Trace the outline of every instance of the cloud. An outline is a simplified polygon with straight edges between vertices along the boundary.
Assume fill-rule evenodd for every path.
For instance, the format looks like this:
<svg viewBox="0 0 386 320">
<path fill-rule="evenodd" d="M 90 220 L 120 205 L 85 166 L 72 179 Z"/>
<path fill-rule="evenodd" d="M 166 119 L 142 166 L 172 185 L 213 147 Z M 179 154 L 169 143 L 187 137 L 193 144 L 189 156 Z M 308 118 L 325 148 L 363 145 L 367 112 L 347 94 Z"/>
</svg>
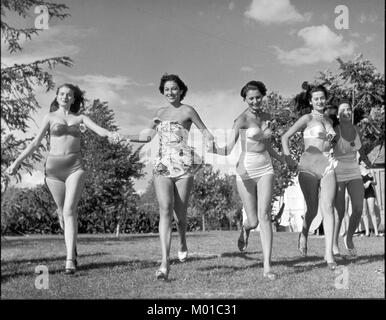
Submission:
<svg viewBox="0 0 386 320">
<path fill-rule="evenodd" d="M 21 42 L 23 49 L 22 51 L 11 54 L 7 51 L 7 47 L 3 45 L 1 50 L 2 64 L 7 66 L 11 66 L 14 64 L 26 64 L 38 60 L 61 56 L 68 56 L 73 57 L 77 55 L 81 50 L 79 46 L 74 44 L 76 40 L 78 40 L 88 36 L 94 32 L 92 29 L 80 29 L 72 26 L 60 25 L 58 26 L 51 27 L 47 30 L 42 30 L 37 36 L 32 36 L 32 40 L 27 41 L 21 37 Z"/>
<path fill-rule="evenodd" d="M 365 43 L 368 43 L 374 41 L 376 38 L 376 34 L 369 34 L 371 35 L 366 35 L 365 39 Z"/>
<path fill-rule="evenodd" d="M 228 6 L 228 8 L 231 12 L 235 7 L 235 3 L 234 2 L 230 2 Z"/>
<path fill-rule="evenodd" d="M 282 64 L 285 64 L 297 66 L 307 64 L 312 64 L 320 62 L 331 62 L 341 56 L 353 55 L 356 45 L 354 41 L 344 41 L 342 36 L 336 34 L 325 25 L 320 26 L 312 26 L 301 29 L 297 34 L 305 43 L 302 47 L 287 51 L 276 46 L 274 47 L 277 57 Z"/>
<path fill-rule="evenodd" d="M 295 7 L 291 4 L 289 0 L 252 0 L 251 4 L 247 10 L 244 14 L 246 17 L 262 23 L 267 25 L 272 24 L 280 24 L 284 23 L 288 24 L 293 23 L 309 21 L 311 17 L 311 13 L 301 14 L 297 11 Z"/>
<path fill-rule="evenodd" d="M 242 66 L 240 70 L 243 72 L 254 72 L 255 70 L 255 69 L 249 66 Z"/>
</svg>

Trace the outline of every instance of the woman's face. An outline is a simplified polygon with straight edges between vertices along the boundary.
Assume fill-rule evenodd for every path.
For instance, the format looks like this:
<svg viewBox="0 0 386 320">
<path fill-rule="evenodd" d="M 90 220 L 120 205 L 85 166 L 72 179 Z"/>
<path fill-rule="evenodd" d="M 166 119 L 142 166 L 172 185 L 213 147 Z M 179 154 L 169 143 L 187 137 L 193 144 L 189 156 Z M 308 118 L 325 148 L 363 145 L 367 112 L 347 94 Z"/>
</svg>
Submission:
<svg viewBox="0 0 386 320">
<path fill-rule="evenodd" d="M 311 103 L 314 109 L 317 111 L 323 112 L 326 102 L 326 98 L 324 92 L 322 91 L 315 91 L 317 92 L 313 92 L 311 96 Z"/>
<path fill-rule="evenodd" d="M 254 111 L 258 111 L 260 108 L 262 104 L 263 96 L 260 92 L 260 91 L 256 89 L 254 90 L 248 90 L 246 94 L 245 100 L 249 108 L 253 109 Z"/>
<path fill-rule="evenodd" d="M 173 81 L 166 81 L 164 85 L 163 94 L 170 103 L 177 102 L 179 103 L 182 92 L 179 87 L 177 83 Z"/>
<path fill-rule="evenodd" d="M 74 92 L 69 88 L 64 86 L 64 87 L 59 88 L 59 90 L 57 94 L 57 98 L 56 99 L 60 107 L 61 106 L 71 106 L 74 102 L 75 101 L 74 96 Z"/>
<path fill-rule="evenodd" d="M 349 104 L 347 103 L 341 103 L 338 110 L 338 116 L 341 121 L 344 120 L 346 120 L 351 121 L 352 117 L 352 110 Z"/>
</svg>

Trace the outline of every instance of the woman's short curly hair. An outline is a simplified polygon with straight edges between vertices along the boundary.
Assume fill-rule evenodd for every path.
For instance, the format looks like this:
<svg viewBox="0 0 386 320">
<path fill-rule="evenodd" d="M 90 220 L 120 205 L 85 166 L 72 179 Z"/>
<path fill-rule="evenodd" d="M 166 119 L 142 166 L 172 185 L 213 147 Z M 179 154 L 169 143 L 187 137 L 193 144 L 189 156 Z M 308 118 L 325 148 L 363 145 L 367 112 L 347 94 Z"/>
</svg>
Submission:
<svg viewBox="0 0 386 320">
<path fill-rule="evenodd" d="M 71 84 L 66 83 L 60 86 L 59 86 L 56 92 L 56 96 L 58 95 L 60 89 L 63 87 L 69 88 L 73 92 L 74 96 L 74 101 L 70 108 L 70 112 L 77 113 L 80 111 L 81 107 L 85 106 L 84 105 L 84 99 L 83 94 L 84 94 L 78 86 Z M 52 112 L 56 111 L 59 107 L 56 97 L 55 98 L 53 101 L 50 106 L 50 112 Z"/>
<path fill-rule="evenodd" d="M 267 90 L 263 82 L 252 80 L 254 81 L 250 81 L 245 85 L 243 86 L 240 93 L 241 97 L 243 97 L 245 100 L 248 91 L 251 90 L 258 90 L 264 97 L 266 94 Z"/>
<path fill-rule="evenodd" d="M 163 94 L 164 92 L 164 87 L 166 82 L 169 81 L 174 81 L 178 86 L 181 91 L 182 89 L 181 97 L 180 95 L 180 100 L 181 102 L 184 98 L 188 90 L 188 88 L 185 83 L 181 80 L 179 76 L 174 74 L 164 74 L 161 78 L 159 88 L 160 93 Z"/>
<path fill-rule="evenodd" d="M 322 85 L 318 84 L 320 85 L 315 85 L 310 88 L 309 95 L 310 99 L 312 98 L 312 94 L 315 92 L 323 92 L 326 99 L 328 99 L 328 92 L 326 88 Z"/>
</svg>

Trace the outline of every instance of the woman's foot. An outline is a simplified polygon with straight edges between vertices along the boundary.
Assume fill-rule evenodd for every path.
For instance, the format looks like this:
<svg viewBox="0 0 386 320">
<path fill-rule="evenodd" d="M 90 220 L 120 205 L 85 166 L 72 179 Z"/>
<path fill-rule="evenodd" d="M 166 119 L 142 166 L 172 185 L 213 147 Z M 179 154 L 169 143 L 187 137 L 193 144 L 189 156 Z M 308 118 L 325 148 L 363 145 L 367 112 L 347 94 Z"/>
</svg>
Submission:
<svg viewBox="0 0 386 320">
<path fill-rule="evenodd" d="M 304 234 L 300 233 L 299 235 L 298 242 L 298 249 L 303 258 L 307 256 L 307 238 L 302 235 Z M 303 241 L 300 240 L 303 238 Z"/>
<path fill-rule="evenodd" d="M 249 234 L 250 230 L 247 231 L 244 226 L 243 224 L 242 227 L 240 235 L 238 241 L 238 247 L 241 252 L 243 252 L 247 249 L 248 243 Z"/>
<path fill-rule="evenodd" d="M 170 267 L 169 262 L 165 264 L 161 264 L 161 265 L 158 270 L 157 269 L 155 274 L 157 280 L 168 280 L 169 270 L 170 272 Z"/>
<path fill-rule="evenodd" d="M 354 246 L 352 239 L 349 240 L 348 237 L 345 237 L 343 240 L 344 243 L 350 257 L 355 257 L 357 256 L 357 252 L 355 247 Z"/>
<path fill-rule="evenodd" d="M 71 275 L 75 273 L 76 269 L 76 258 L 75 260 L 71 259 L 67 259 L 66 261 L 65 268 L 65 274 L 67 275 Z"/>
<path fill-rule="evenodd" d="M 178 258 L 181 263 L 183 263 L 187 261 L 188 257 L 188 252 L 187 250 L 185 251 L 178 251 Z"/>
<path fill-rule="evenodd" d="M 270 271 L 269 272 L 265 272 L 263 273 L 263 277 L 273 281 L 274 279 L 275 281 L 278 277 L 277 274 Z"/>
</svg>

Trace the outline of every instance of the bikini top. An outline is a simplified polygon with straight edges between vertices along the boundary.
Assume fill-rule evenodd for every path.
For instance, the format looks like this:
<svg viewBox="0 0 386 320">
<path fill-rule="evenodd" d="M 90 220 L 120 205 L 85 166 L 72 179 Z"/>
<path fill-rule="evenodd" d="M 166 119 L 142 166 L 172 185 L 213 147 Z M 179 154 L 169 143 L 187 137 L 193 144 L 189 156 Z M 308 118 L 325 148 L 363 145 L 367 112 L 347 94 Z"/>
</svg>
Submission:
<svg viewBox="0 0 386 320">
<path fill-rule="evenodd" d="M 327 121 L 312 121 L 305 129 L 303 133 L 303 137 L 306 139 L 319 139 L 327 141 L 332 141 L 336 134 L 331 124 Z"/>
<path fill-rule="evenodd" d="M 248 128 L 246 131 L 246 139 L 252 142 L 263 141 L 261 140 L 269 139 L 272 135 L 272 131 L 269 127 L 267 124 L 264 128 L 252 127 Z"/>
<path fill-rule="evenodd" d="M 356 159 L 356 153 L 361 147 L 361 143 L 358 132 L 356 132 L 356 135 L 354 140 L 352 141 L 348 141 L 342 137 L 341 131 L 339 125 L 338 128 L 340 135 L 339 139 L 337 143 L 334 148 L 334 153 L 337 159 L 340 158 L 349 158 Z"/>
<path fill-rule="evenodd" d="M 80 129 L 79 124 L 67 125 L 69 124 L 63 123 L 55 123 L 51 126 L 50 130 L 50 134 L 53 136 L 58 136 L 70 135 L 74 137 L 79 138 L 81 133 Z"/>
</svg>

